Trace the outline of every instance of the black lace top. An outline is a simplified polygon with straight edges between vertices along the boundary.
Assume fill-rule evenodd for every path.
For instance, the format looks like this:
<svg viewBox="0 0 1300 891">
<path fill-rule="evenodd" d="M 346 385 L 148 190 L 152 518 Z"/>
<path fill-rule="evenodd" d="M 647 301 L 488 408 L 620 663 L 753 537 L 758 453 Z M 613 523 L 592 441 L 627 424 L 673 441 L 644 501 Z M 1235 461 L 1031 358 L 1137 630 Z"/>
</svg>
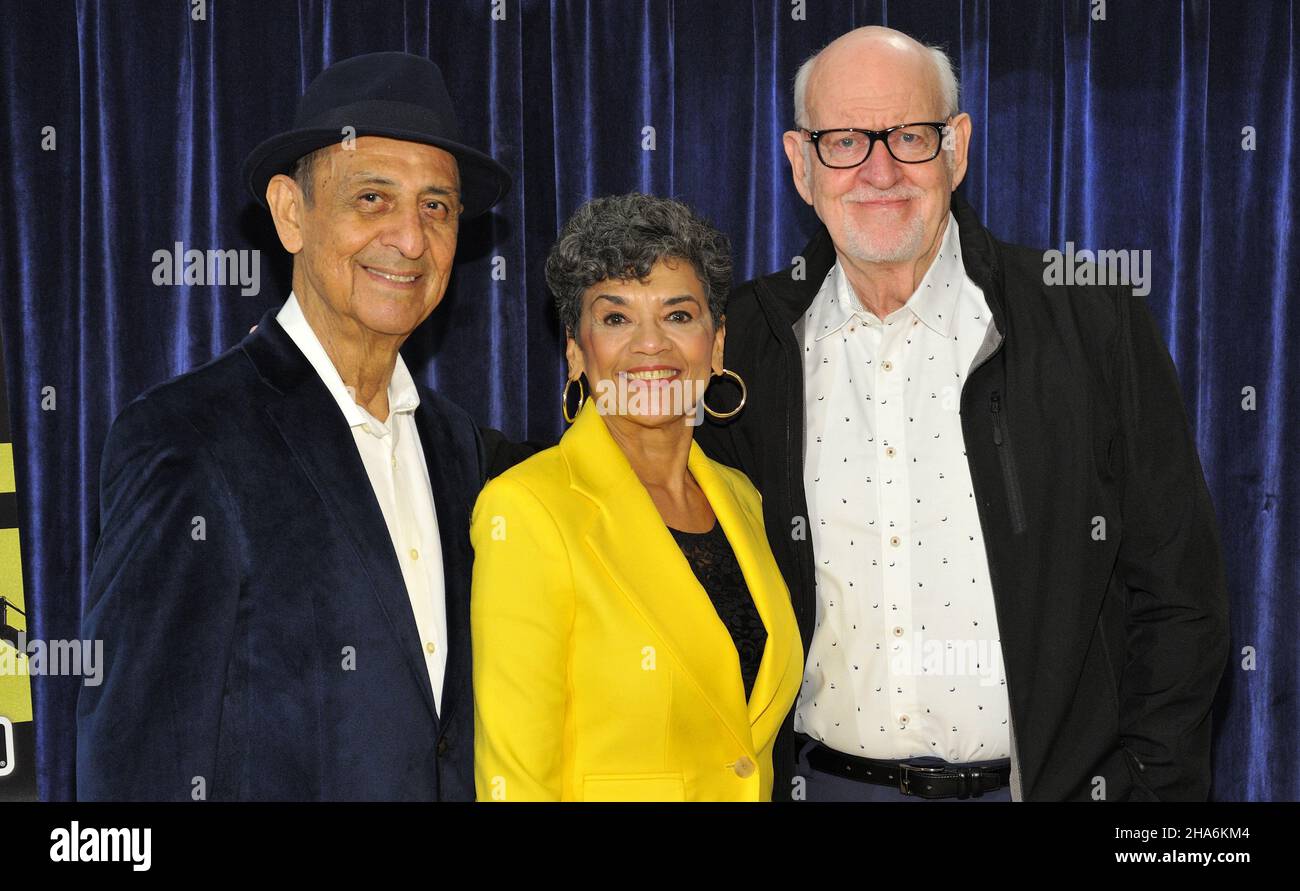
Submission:
<svg viewBox="0 0 1300 891">
<path fill-rule="evenodd" d="M 738 655 L 746 699 L 750 696 L 765 646 L 767 633 L 731 547 L 720 524 L 716 523 L 707 533 L 689 533 L 668 527 L 692 567 L 697 579 L 709 596 L 717 612 L 730 634 Z"/>
</svg>

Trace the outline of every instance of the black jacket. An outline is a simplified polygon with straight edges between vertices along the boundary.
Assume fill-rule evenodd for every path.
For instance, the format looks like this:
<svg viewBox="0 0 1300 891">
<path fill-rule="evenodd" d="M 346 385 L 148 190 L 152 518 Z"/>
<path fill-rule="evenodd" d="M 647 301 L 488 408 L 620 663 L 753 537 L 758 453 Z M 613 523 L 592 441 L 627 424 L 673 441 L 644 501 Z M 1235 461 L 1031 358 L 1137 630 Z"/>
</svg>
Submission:
<svg viewBox="0 0 1300 891">
<path fill-rule="evenodd" d="M 966 269 L 989 303 L 994 323 L 960 395 L 961 420 L 996 605 L 1011 714 L 1013 787 L 1024 800 L 1123 799 L 1204 800 L 1210 785 L 1210 708 L 1228 656 L 1227 599 L 1212 508 L 1186 419 L 1172 361 L 1143 301 L 1121 286 L 1046 286 L 1043 252 L 995 241 L 960 195 L 952 200 Z M 747 472 L 763 496 L 767 535 L 789 587 L 807 653 L 815 620 L 814 567 L 803 486 L 804 385 L 798 326 L 836 258 L 824 228 L 802 251 L 803 270 L 797 266 L 738 286 L 727 305 L 725 364 L 748 384 L 748 404 L 732 421 L 701 424 L 697 438 L 710 455 Z M 793 789 L 792 712 L 777 748 L 777 798 Z M 709 395 L 710 405 L 726 410 L 725 395 Z"/>
</svg>

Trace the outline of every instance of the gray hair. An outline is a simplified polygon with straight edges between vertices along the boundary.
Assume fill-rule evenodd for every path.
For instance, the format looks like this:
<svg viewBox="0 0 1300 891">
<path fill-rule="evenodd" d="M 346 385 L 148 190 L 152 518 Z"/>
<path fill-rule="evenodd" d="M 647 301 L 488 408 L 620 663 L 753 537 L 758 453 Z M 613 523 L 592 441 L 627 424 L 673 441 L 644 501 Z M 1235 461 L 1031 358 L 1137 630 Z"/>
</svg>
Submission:
<svg viewBox="0 0 1300 891">
<path fill-rule="evenodd" d="M 927 51 L 935 70 L 942 108 L 941 113 L 946 117 L 955 116 L 959 111 L 959 85 L 951 59 L 939 45 L 923 45 L 923 48 Z M 796 127 L 811 129 L 807 112 L 806 99 L 807 84 L 815 64 L 825 47 L 823 47 L 802 63 L 796 73 L 793 84 L 794 116 Z"/>
<path fill-rule="evenodd" d="M 658 261 L 667 259 L 682 260 L 690 263 L 702 284 L 715 327 L 721 323 L 733 275 L 729 238 L 680 201 L 635 192 L 620 196 L 598 197 L 581 206 L 565 224 L 545 263 L 545 279 L 555 299 L 560 319 L 570 337 L 578 330 L 583 295 L 589 287 L 604 280 L 644 280 Z"/>
</svg>

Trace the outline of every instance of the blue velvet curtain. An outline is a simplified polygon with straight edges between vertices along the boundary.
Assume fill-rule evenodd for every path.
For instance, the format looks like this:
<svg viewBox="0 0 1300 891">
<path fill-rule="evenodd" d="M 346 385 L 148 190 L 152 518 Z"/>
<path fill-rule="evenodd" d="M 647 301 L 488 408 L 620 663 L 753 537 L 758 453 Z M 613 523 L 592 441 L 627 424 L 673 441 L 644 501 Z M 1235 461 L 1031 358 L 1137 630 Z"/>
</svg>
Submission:
<svg viewBox="0 0 1300 891">
<path fill-rule="evenodd" d="M 1300 519 L 1300 429 L 1295 392 L 1300 274 L 1290 213 L 1300 195 L 1300 38 L 1294 2 L 959 0 L 574 0 L 206 0 L 6 0 L 0 11 L 5 136 L 0 178 L 8 210 L 0 215 L 0 313 L 15 444 L 31 634 L 46 639 L 74 639 L 97 530 L 98 462 L 109 423 L 134 395 L 225 350 L 288 292 L 289 267 L 268 220 L 239 182 L 239 165 L 249 148 L 290 122 L 296 97 L 324 64 L 362 52 L 398 49 L 424 54 L 442 65 L 468 135 L 512 170 L 517 186 L 490 218 L 465 226 L 450 295 L 405 350 L 423 380 L 514 437 L 559 435 L 563 366 L 558 328 L 540 271 L 545 254 L 566 215 L 593 195 L 637 189 L 684 198 L 732 235 L 741 278 L 787 265 L 816 224 L 791 187 L 778 136 L 791 122 L 790 80 L 801 59 L 846 29 L 883 23 L 946 46 L 959 65 L 964 107 L 975 118 L 972 163 L 963 191 L 1000 238 L 1045 247 L 1151 251 L 1150 304 L 1174 355 L 1222 530 L 1231 593 L 1234 654 L 1216 710 L 1215 798 L 1300 799 L 1296 704 Z M 41 796 L 61 800 L 73 794 L 76 678 L 36 678 Z M 155 284 L 155 253 L 182 250 L 260 250 L 260 287 Z"/>
</svg>

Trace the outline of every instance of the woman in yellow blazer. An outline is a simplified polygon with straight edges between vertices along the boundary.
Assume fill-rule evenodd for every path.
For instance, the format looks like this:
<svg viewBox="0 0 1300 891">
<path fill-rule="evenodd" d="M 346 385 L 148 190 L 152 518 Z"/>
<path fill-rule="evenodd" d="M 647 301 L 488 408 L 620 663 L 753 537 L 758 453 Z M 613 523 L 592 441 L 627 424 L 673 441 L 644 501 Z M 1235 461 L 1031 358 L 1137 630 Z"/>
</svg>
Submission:
<svg viewBox="0 0 1300 891">
<path fill-rule="evenodd" d="M 567 333 L 566 418 L 574 385 L 583 400 L 575 421 L 557 446 L 539 453 L 488 483 L 475 506 L 471 535 L 475 551 L 471 612 L 476 727 L 475 771 L 478 800 L 771 800 L 773 742 L 802 682 L 802 647 L 786 587 L 766 541 L 759 495 L 744 474 L 710 460 L 692 439 L 705 386 L 722 368 L 722 308 L 731 278 L 726 238 L 678 202 L 637 194 L 591 201 L 571 218 L 547 261 L 547 277 Z"/>
</svg>

